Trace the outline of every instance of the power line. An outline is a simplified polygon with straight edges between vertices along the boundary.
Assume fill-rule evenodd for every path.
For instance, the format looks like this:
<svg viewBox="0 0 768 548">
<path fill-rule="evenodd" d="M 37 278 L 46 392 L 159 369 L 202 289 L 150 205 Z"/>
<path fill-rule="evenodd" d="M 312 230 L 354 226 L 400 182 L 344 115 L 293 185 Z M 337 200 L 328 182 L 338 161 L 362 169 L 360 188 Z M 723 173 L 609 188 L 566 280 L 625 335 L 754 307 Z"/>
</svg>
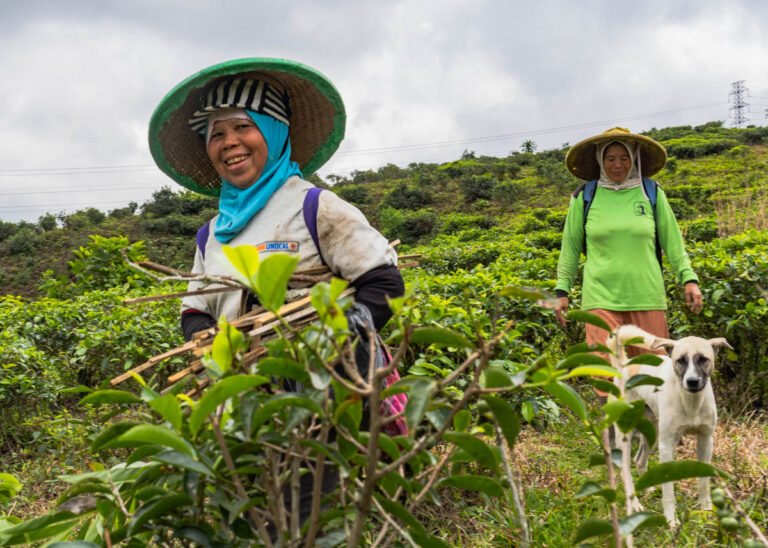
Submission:
<svg viewBox="0 0 768 548">
<path fill-rule="evenodd" d="M 537 130 L 531 130 L 491 136 L 445 141 L 364 149 L 336 152 L 337 156 L 346 156 L 358 154 L 364 154 L 407 151 L 456 145 L 478 143 L 512 139 L 526 136 L 538 136 L 578 129 L 582 129 L 614 123 L 629 121 L 689 110 L 694 110 L 708 108 L 715 106 L 723 106 L 727 103 L 717 102 L 670 110 L 605 120 Z"/>
<path fill-rule="evenodd" d="M 26 209 L 45 208 L 49 207 L 56 208 L 79 207 L 77 208 L 91 207 L 95 205 L 120 204 L 125 205 L 126 200 L 118 200 L 120 201 L 91 202 L 85 206 L 83 203 L 65 204 L 56 203 L 52 204 L 38 204 L 32 205 L 10 206 L 0 206 L 0 210 L 9 210 Z"/>
<path fill-rule="evenodd" d="M 0 196 L 21 196 L 26 195 L 49 194 L 53 193 L 58 194 L 65 193 L 88 192 L 122 191 L 124 191 L 157 188 L 156 183 L 151 185 L 147 185 L 130 187 L 121 186 L 103 187 L 90 187 L 74 189 L 60 190 L 53 191 L 47 190 L 24 192 L 0 192 Z"/>
<path fill-rule="evenodd" d="M 705 104 L 617 118 L 543 129 L 522 131 L 504 134 L 445 141 L 439 141 L 382 147 L 378 147 L 336 152 L 338 156 L 408 151 L 456 145 L 469 144 L 511 139 L 524 136 L 538 136 L 578 129 L 585 129 L 601 125 L 660 116 L 673 113 L 708 108 L 715 106 L 723 106 L 723 102 L 715 102 Z M 114 165 L 106 166 L 65 167 L 28 169 L 0 169 L 0 177 L 5 177 L 96 174 L 129 171 L 158 171 L 156 165 Z"/>
</svg>

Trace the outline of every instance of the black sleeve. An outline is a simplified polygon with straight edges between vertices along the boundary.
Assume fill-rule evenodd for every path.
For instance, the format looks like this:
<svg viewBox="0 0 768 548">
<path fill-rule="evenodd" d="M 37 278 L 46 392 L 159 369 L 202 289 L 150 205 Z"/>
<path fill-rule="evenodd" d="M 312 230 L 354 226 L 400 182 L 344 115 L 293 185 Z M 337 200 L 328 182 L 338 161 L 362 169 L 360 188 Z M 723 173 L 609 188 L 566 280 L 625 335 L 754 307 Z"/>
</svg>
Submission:
<svg viewBox="0 0 768 548">
<path fill-rule="evenodd" d="M 405 289 L 404 283 L 401 275 L 396 266 L 389 265 L 376 268 L 369 271 L 357 278 L 351 285 L 356 289 L 355 300 L 363 304 L 370 310 L 375 328 L 378 331 L 384 326 L 392 315 L 387 302 L 387 297 L 392 298 L 403 296 Z"/>
<path fill-rule="evenodd" d="M 217 323 L 212 316 L 206 313 L 194 311 L 182 314 L 181 319 L 181 326 L 185 341 L 189 341 L 196 332 L 204 330 L 217 325 Z"/>
</svg>

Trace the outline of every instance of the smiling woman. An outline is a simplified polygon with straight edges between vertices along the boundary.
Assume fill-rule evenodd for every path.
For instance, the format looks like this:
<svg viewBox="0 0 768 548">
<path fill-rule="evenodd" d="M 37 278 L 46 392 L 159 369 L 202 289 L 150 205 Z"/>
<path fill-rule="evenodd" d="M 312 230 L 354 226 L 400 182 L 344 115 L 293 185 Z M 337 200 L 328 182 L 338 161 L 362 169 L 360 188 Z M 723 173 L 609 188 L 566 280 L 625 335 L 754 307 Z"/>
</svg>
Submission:
<svg viewBox="0 0 768 548">
<path fill-rule="evenodd" d="M 287 60 L 254 58 L 226 62 L 204 70 L 182 82 L 161 101 L 150 122 L 150 148 L 158 166 L 181 185 L 204 194 L 219 195 L 219 214 L 199 230 L 193 270 L 196 274 L 227 274 L 225 246 L 253 246 L 262 260 L 276 251 L 297 256 L 299 271 L 325 266 L 355 289 L 353 306 L 345 312 L 351 334 L 368 342 L 357 343 L 355 354 L 359 371 L 365 379 L 370 367 L 383 367 L 387 358 L 379 344 L 369 345 L 368 333 L 378 331 L 391 316 L 388 300 L 405 293 L 395 251 L 359 210 L 330 192 L 322 192 L 303 178 L 329 159 L 343 138 L 345 117 L 343 103 L 332 83 L 309 67 Z M 235 319 L 248 311 L 255 299 L 242 299 L 239 291 L 189 295 L 182 300 L 182 328 L 187 341 L 198 331 L 216 326 L 218 318 Z M 301 475 L 299 512 L 301 521 L 309 515 L 313 475 Z M 333 474 L 328 475 L 329 484 L 322 487 L 327 492 L 335 488 Z M 189 284 L 190 293 L 203 287 L 199 281 Z"/>
<path fill-rule="evenodd" d="M 232 109 L 223 111 L 217 120 L 212 117 L 209 125 L 207 151 L 215 170 L 221 177 L 240 189 L 246 189 L 260 177 L 267 160 L 267 145 L 256 123 L 249 118 L 240 116 L 245 111 Z"/>
</svg>

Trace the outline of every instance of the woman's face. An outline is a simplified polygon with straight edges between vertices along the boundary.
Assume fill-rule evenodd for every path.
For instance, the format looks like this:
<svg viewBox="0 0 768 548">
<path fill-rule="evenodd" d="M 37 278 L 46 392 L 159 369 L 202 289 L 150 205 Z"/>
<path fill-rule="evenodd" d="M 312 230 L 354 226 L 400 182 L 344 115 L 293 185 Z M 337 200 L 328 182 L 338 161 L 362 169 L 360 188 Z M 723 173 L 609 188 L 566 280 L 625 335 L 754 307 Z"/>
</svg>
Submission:
<svg viewBox="0 0 768 548">
<path fill-rule="evenodd" d="M 210 138 L 207 148 L 208 155 L 218 175 L 236 187 L 243 189 L 247 188 L 257 180 L 263 171 L 267 158 L 267 145 L 260 131 L 253 121 L 240 118 L 231 118 L 215 122 L 210 133 Z"/>
<path fill-rule="evenodd" d="M 613 182 L 620 183 L 626 179 L 630 172 L 632 164 L 631 158 L 625 146 L 618 143 L 613 143 L 606 148 L 603 155 L 603 165 L 605 173 Z"/>
</svg>

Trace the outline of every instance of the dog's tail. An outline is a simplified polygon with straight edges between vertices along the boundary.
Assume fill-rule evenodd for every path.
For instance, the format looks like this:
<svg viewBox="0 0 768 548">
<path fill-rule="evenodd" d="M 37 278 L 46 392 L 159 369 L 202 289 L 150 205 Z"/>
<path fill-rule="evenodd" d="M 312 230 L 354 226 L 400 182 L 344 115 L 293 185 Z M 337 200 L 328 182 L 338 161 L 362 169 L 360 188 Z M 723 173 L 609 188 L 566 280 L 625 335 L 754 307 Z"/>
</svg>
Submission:
<svg viewBox="0 0 768 548">
<path fill-rule="evenodd" d="M 639 327 L 634 325 L 624 325 L 618 327 L 615 333 L 612 333 L 607 342 L 609 348 L 614 349 L 617 341 L 622 345 L 633 339 L 642 339 L 642 342 L 633 342 L 631 346 L 635 346 L 649 350 L 657 350 L 670 341 L 667 339 L 661 338 L 651 334 Z"/>
</svg>

